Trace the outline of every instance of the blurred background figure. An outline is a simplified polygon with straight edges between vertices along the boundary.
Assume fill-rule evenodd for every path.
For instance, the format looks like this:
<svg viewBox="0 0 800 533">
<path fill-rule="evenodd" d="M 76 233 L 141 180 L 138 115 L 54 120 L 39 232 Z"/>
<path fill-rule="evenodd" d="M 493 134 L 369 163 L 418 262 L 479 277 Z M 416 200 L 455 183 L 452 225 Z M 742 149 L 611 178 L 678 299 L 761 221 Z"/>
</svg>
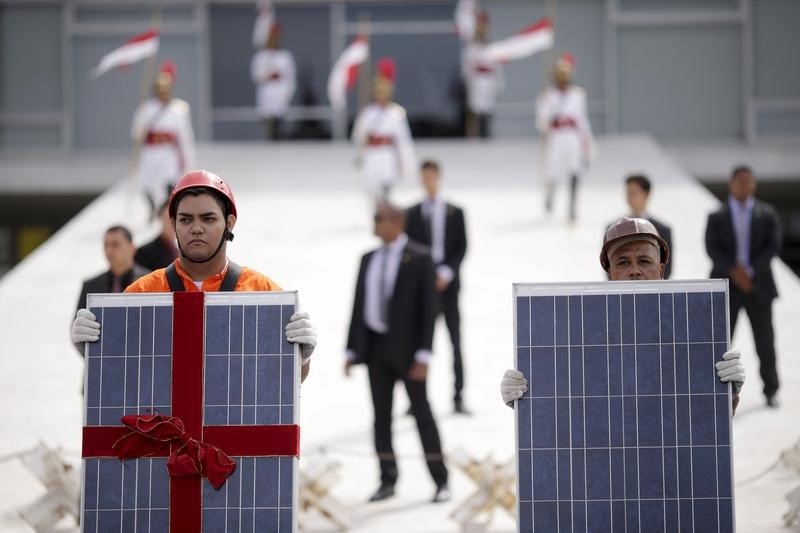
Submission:
<svg viewBox="0 0 800 533">
<path fill-rule="evenodd" d="M 410 240 L 404 230 L 406 213 L 394 205 L 383 202 L 375 210 L 375 234 L 383 243 L 381 247 L 364 255 L 361 261 L 356 284 L 355 298 L 347 343 L 345 374 L 349 377 L 352 365 L 362 363 L 367 365 L 374 412 L 374 440 L 380 468 L 380 485 L 369 501 L 379 501 L 394 496 L 398 472 L 392 441 L 392 412 L 394 388 L 397 381 L 404 382 L 425 454 L 429 471 L 436 486 L 433 503 L 449 500 L 448 472 L 443 460 L 439 432 L 428 401 L 426 386 L 432 347 L 436 309 L 435 278 L 433 262 L 425 247 Z"/>
<path fill-rule="evenodd" d="M 497 99 L 504 86 L 504 79 L 501 63 L 486 57 L 485 52 L 488 42 L 489 14 L 485 11 L 479 11 L 476 16 L 475 32 L 473 40 L 464 46 L 462 60 L 462 70 L 466 87 L 468 110 L 466 121 L 466 135 L 470 137 L 479 136 L 483 138 L 491 137 L 491 119 L 497 104 Z"/>
<path fill-rule="evenodd" d="M 779 388 L 772 318 L 772 303 L 778 294 L 771 267 L 772 259 L 779 253 L 782 236 L 781 222 L 772 206 L 755 198 L 756 180 L 749 166 L 741 165 L 733 170 L 729 183 L 729 197 L 719 210 L 709 215 L 705 239 L 707 252 L 713 263 L 710 278 L 726 278 L 730 279 L 729 294 L 731 337 L 734 333 L 740 309 L 744 308 L 751 323 L 757 354 L 760 360 L 760 374 L 767 406 L 778 407 L 776 395 Z"/>
<path fill-rule="evenodd" d="M 672 236 L 672 230 L 669 226 L 651 216 L 647 209 L 647 205 L 652 187 L 651 181 L 644 174 L 635 174 L 627 177 L 625 181 L 626 189 L 626 200 L 630 209 L 629 216 L 632 218 L 640 218 L 650 221 L 667 244 L 670 251 L 670 259 L 665 268 L 664 279 L 668 279 L 671 274 L 672 267 L 675 261 L 675 257 Z"/>
<path fill-rule="evenodd" d="M 426 199 L 407 210 L 406 231 L 410 239 L 429 246 L 435 267 L 438 304 L 437 314 L 443 314 L 453 348 L 453 365 L 455 382 L 454 403 L 454 411 L 459 414 L 470 414 L 463 401 L 464 375 L 461 342 L 459 302 L 460 276 L 460 267 L 467 250 L 467 239 L 464 213 L 461 208 L 445 201 L 440 193 L 442 177 L 439 162 L 427 160 L 421 164 L 421 181 L 426 193 Z"/>
<path fill-rule="evenodd" d="M 86 309 L 87 293 L 120 293 L 135 280 L 149 272 L 150 271 L 134 262 L 135 250 L 131 233 L 125 226 L 115 225 L 106 230 L 103 241 L 104 251 L 109 269 L 95 277 L 85 280 L 83 284 L 76 309 Z M 83 356 L 83 342 L 75 347 Z"/>
<path fill-rule="evenodd" d="M 397 68 L 394 59 L 384 57 L 376 61 L 376 73 L 373 85 L 373 102 L 366 106 L 356 117 L 352 134 L 353 142 L 359 147 L 361 172 L 373 197 L 378 201 L 387 200 L 393 187 L 399 182 L 402 176 L 414 172 L 416 165 L 413 142 L 405 109 L 393 101 L 395 84 L 397 80 Z"/>
<path fill-rule="evenodd" d="M 576 205 L 578 184 L 594 155 L 594 141 L 587 112 L 587 97 L 585 89 L 571 84 L 576 62 L 571 53 L 564 53 L 557 59 L 553 72 L 553 84 L 538 95 L 536 103 L 536 126 L 543 138 L 544 148 L 543 175 L 545 186 L 545 209 L 548 214 L 552 212 L 556 188 L 569 182 L 569 206 L 568 215 L 570 222 L 574 222 L 577 216 Z"/>
<path fill-rule="evenodd" d="M 173 262 L 178 256 L 178 252 L 177 243 L 174 230 L 169 215 L 168 206 L 168 202 L 164 202 L 159 209 L 158 214 L 161 225 L 161 231 L 153 240 L 139 247 L 135 254 L 134 261 L 138 264 L 152 271 L 157 269 L 164 268 Z"/>
<path fill-rule="evenodd" d="M 173 97 L 173 89 L 176 77 L 176 65 L 170 61 L 165 61 L 161 64 L 153 89 L 153 95 L 139 106 L 134 115 L 131 133 L 133 140 L 139 148 L 139 154 L 137 166 L 138 184 L 145 196 L 150 207 L 151 219 L 155 216 L 157 207 L 166 201 L 173 185 L 184 172 L 195 165 L 195 138 L 189 105 L 186 101 Z"/>
<path fill-rule="evenodd" d="M 252 81 L 257 85 L 256 104 L 258 115 L 264 122 L 265 139 L 271 140 L 281 139 L 284 135 L 283 128 L 284 118 L 288 111 L 296 88 L 296 67 L 294 58 L 291 52 L 280 47 L 281 26 L 273 22 L 268 36 L 261 49 L 256 52 L 251 61 L 250 72 Z"/>
</svg>

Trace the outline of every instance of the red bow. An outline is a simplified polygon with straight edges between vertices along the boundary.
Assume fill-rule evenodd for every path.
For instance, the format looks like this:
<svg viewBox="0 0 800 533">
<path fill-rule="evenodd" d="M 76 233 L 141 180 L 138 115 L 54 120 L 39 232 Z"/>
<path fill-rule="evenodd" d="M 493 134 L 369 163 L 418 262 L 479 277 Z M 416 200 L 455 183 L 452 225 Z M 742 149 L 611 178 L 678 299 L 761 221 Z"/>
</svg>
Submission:
<svg viewBox="0 0 800 533">
<path fill-rule="evenodd" d="M 178 417 L 165 417 L 159 413 L 154 415 L 126 415 L 121 418 L 123 425 L 133 430 L 117 440 L 112 446 L 120 460 L 158 455 L 165 448 L 171 449 L 167 463 L 167 468 L 171 476 L 176 477 L 189 476 L 197 474 L 208 479 L 217 491 L 235 470 L 236 462 L 216 446 L 210 445 L 193 438 L 186 433 L 183 422 Z"/>
</svg>

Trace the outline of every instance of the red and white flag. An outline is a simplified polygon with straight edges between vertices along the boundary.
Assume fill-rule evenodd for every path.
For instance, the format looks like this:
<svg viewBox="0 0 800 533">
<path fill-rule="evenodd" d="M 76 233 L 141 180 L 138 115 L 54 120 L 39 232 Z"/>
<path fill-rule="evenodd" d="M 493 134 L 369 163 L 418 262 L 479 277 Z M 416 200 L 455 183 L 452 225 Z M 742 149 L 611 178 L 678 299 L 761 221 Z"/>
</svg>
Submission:
<svg viewBox="0 0 800 533">
<path fill-rule="evenodd" d="M 159 46 L 159 33 L 153 29 L 129 39 L 125 44 L 124 44 L 101 58 L 100 62 L 92 71 L 92 78 L 96 78 L 113 68 L 129 66 L 145 58 L 156 54 Z"/>
<path fill-rule="evenodd" d="M 460 39 L 467 42 L 471 41 L 474 37 L 476 26 L 476 18 L 478 11 L 478 7 L 475 0 L 458 0 L 455 10 L 454 16 L 457 34 Z"/>
<path fill-rule="evenodd" d="M 366 37 L 359 35 L 342 53 L 334 65 L 328 79 L 327 91 L 329 100 L 334 110 L 340 110 L 346 108 L 346 100 L 347 90 L 355 86 L 358 76 L 358 69 L 359 65 L 366 61 L 369 56 L 369 44 Z"/>
<path fill-rule="evenodd" d="M 252 38 L 252 44 L 255 49 L 259 50 L 264 47 L 272 29 L 275 19 L 272 3 L 270 0 L 257 0 L 256 7 L 257 14 L 253 29 Z"/>
<path fill-rule="evenodd" d="M 500 62 L 506 62 L 526 58 L 546 49 L 553 48 L 554 34 L 552 24 L 549 19 L 544 18 L 529 26 L 518 33 L 504 39 L 489 44 L 484 52 L 486 60 Z"/>
</svg>

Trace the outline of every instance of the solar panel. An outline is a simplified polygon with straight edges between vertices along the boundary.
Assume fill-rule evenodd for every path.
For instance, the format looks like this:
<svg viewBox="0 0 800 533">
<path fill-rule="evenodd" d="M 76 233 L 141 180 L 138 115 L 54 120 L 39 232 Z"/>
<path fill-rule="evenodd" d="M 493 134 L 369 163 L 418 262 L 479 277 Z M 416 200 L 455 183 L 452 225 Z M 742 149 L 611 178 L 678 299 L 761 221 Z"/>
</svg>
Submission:
<svg viewBox="0 0 800 533">
<path fill-rule="evenodd" d="M 202 410 L 198 415 L 204 430 L 209 426 L 257 426 L 298 423 L 299 364 L 294 345 L 285 340 L 284 328 L 296 307 L 296 292 L 267 293 L 206 293 L 202 323 L 197 331 L 203 331 L 203 370 L 196 375 L 202 383 Z M 121 415 L 155 413 L 170 415 L 175 408 L 173 369 L 173 294 L 89 295 L 87 304 L 101 324 L 101 341 L 87 345 L 84 425 L 88 428 L 119 426 Z M 123 461 L 113 458 L 84 458 L 81 523 L 85 532 L 127 531 L 168 532 L 170 521 L 170 494 L 178 478 L 170 478 L 166 467 L 167 457 L 140 458 Z M 196 511 L 201 516 L 203 532 L 248 531 L 294 532 L 297 527 L 297 457 L 237 456 L 231 452 L 237 468 L 218 491 L 204 479 Z"/>
<path fill-rule="evenodd" d="M 716 379 L 715 364 L 728 348 L 727 281 L 711 280 L 699 282 L 607 282 L 576 284 L 518 284 L 514 285 L 516 366 L 527 378 L 530 389 L 516 404 L 518 491 L 518 528 L 519 532 L 592 531 L 732 532 L 734 528 L 731 439 L 731 387 Z"/>
</svg>

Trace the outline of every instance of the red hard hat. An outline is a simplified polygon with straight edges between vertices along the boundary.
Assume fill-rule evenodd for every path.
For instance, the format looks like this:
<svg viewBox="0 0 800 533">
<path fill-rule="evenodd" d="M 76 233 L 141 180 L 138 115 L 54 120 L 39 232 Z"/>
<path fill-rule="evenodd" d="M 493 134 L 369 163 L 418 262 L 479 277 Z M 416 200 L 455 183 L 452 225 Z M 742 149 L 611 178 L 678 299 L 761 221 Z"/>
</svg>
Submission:
<svg viewBox="0 0 800 533">
<path fill-rule="evenodd" d="M 222 195 L 229 202 L 230 208 L 230 214 L 237 216 L 236 204 L 231 189 L 221 177 L 214 173 L 204 170 L 192 170 L 183 175 L 173 188 L 169 200 L 169 214 L 170 218 L 175 218 L 177 206 L 176 201 L 182 191 L 194 188 L 206 188 Z"/>
<path fill-rule="evenodd" d="M 669 248 L 667 244 L 650 221 L 640 218 L 622 217 L 610 226 L 606 231 L 600 255 L 601 266 L 608 272 L 611 266 L 610 257 L 614 249 L 628 242 L 640 240 L 652 243 L 660 250 L 660 262 L 665 265 L 668 263 L 670 254 Z"/>
</svg>

